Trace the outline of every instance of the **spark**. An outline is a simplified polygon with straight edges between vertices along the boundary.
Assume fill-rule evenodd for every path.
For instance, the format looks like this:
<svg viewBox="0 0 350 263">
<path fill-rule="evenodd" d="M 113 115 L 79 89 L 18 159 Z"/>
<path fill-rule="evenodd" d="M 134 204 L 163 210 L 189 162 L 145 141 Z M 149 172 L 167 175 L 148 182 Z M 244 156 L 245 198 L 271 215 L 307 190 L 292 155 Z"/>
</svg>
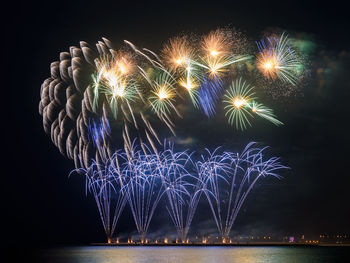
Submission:
<svg viewBox="0 0 350 263">
<path fill-rule="evenodd" d="M 156 93 L 160 100 L 167 99 L 168 99 L 173 96 L 173 94 L 169 88 L 167 87 L 169 86 L 162 86 L 158 89 L 157 93 Z"/>
<path fill-rule="evenodd" d="M 215 57 L 220 53 L 218 51 L 214 50 L 213 49 L 210 53 L 211 56 Z"/>
<path fill-rule="evenodd" d="M 234 99 L 233 97 L 233 103 L 234 107 L 239 108 L 240 108 L 248 103 L 246 101 L 244 98 L 239 97 L 235 97 Z"/>
<path fill-rule="evenodd" d="M 253 102 L 249 105 L 253 113 L 257 114 L 258 116 L 263 118 L 271 122 L 276 125 L 283 125 L 283 123 L 277 119 L 275 114 L 274 114 L 272 109 L 268 108 L 265 106 L 261 104 L 256 102 L 257 101 L 251 101 Z"/>
<path fill-rule="evenodd" d="M 222 77 L 224 73 L 229 71 L 228 66 L 233 64 L 250 58 L 250 56 L 246 56 L 238 55 L 234 54 L 232 49 L 233 47 L 233 40 L 230 35 L 227 31 L 219 29 L 215 31 L 211 31 L 208 35 L 203 38 L 201 44 L 202 54 L 199 59 L 201 60 L 194 62 L 199 66 L 207 70 L 210 78 Z"/>
</svg>

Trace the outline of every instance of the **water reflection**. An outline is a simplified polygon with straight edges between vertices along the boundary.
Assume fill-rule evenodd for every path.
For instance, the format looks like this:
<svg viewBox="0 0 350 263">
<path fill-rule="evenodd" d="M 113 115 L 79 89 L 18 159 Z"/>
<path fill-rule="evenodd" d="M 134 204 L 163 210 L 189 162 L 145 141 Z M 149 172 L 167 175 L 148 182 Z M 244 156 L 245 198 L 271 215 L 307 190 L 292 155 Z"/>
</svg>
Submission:
<svg viewBox="0 0 350 263">
<path fill-rule="evenodd" d="M 71 263 L 75 262 L 80 263 L 135 263 L 133 262 L 148 263 L 172 262 L 181 263 L 228 263 L 281 263 L 303 263 L 344 262 L 349 251 L 348 248 L 328 248 L 316 247 L 312 248 L 302 247 L 73 247 L 69 248 L 63 248 L 45 251 L 42 255 L 43 262 L 58 263 Z"/>
</svg>

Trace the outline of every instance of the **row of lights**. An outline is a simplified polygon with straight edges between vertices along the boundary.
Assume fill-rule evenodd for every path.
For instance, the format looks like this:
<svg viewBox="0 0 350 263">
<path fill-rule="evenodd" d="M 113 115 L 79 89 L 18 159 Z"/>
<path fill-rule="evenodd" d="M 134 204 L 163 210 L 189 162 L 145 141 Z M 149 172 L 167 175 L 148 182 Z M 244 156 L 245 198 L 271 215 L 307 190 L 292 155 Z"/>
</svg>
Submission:
<svg viewBox="0 0 350 263">
<path fill-rule="evenodd" d="M 157 239 L 156 241 L 155 239 L 155 244 L 161 243 L 168 244 L 169 242 L 168 238 L 164 238 L 162 242 Z M 180 241 L 177 238 L 175 241 L 176 244 L 180 243 L 187 244 L 189 243 L 189 239 L 187 238 L 186 240 Z M 305 243 L 311 244 L 315 244 L 319 243 L 319 240 L 305 240 Z M 223 238 L 222 241 L 223 244 L 229 243 L 231 244 L 232 243 L 232 239 L 230 237 L 229 239 Z M 206 244 L 208 243 L 210 238 L 208 237 L 203 237 L 202 240 L 202 244 Z M 333 237 L 341 238 L 345 238 L 348 236 L 346 235 L 337 235 Z M 127 242 L 128 244 L 132 244 L 136 242 L 131 239 L 130 237 Z M 271 237 L 271 236 L 264 236 L 263 238 L 264 240 L 269 239 L 270 241 Z M 146 240 L 142 240 L 141 243 L 145 243 L 145 244 L 149 243 L 148 239 L 144 239 Z M 329 236 L 324 235 L 320 235 L 320 238 L 328 238 Z M 115 243 L 118 244 L 120 243 L 119 238 L 116 238 Z M 250 236 L 249 239 L 253 240 L 254 238 L 254 236 Z M 112 243 L 112 242 L 109 238 L 108 243 Z M 260 239 L 259 235 L 256 239 Z M 242 239 L 244 237 L 239 237 L 239 239 Z M 216 239 L 219 239 L 219 237 L 216 237 Z"/>
<path fill-rule="evenodd" d="M 320 242 L 317 240 L 306 240 L 305 243 L 312 244 L 316 244 Z"/>
</svg>

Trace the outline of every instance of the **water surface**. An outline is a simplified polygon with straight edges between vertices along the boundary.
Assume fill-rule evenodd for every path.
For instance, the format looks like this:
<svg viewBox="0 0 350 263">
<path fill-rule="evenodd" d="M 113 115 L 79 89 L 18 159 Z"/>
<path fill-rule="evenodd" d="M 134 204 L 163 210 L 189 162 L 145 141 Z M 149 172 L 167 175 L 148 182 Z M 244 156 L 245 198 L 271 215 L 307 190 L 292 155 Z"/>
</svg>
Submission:
<svg viewBox="0 0 350 263">
<path fill-rule="evenodd" d="M 40 254 L 40 262 L 61 263 L 129 263 L 135 262 L 144 263 L 177 262 L 176 263 L 222 263 L 224 262 L 237 263 L 325 263 L 350 262 L 349 252 L 350 248 L 346 247 L 238 247 L 140 247 L 112 247 L 85 246 L 81 247 L 72 247 L 42 250 Z"/>
</svg>

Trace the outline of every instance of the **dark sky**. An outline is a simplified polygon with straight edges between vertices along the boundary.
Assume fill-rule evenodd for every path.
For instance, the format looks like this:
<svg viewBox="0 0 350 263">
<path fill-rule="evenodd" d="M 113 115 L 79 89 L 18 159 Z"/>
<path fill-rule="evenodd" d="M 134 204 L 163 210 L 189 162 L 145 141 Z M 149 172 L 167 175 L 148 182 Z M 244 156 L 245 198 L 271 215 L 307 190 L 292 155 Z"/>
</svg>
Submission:
<svg viewBox="0 0 350 263">
<path fill-rule="evenodd" d="M 188 127 L 185 121 L 179 128 L 180 133 L 195 137 L 200 143 L 214 145 L 226 142 L 212 138 L 228 138 L 242 148 L 250 139 L 271 146 L 270 153 L 282 157 L 283 162 L 293 169 L 284 173 L 284 180 L 268 180 L 260 185 L 248 200 L 237 221 L 236 231 L 240 233 L 264 233 L 271 232 L 280 234 L 309 233 L 350 233 L 349 214 L 349 182 L 348 155 L 349 142 L 348 133 L 350 85 L 350 64 L 349 37 L 346 30 L 350 25 L 347 19 L 346 8 L 336 1 L 331 1 L 325 6 L 320 1 L 314 2 L 279 1 L 275 3 L 243 1 L 201 1 L 195 2 L 165 1 L 141 3 L 130 1 L 105 3 L 101 1 L 74 1 L 74 3 L 61 1 L 47 1 L 32 3 L 13 2 L 7 21 L 8 34 L 3 41 L 6 66 L 5 83 L 2 87 L 5 116 L 2 127 L 6 134 L 3 138 L 5 158 L 2 163 L 3 193 L 2 206 L 6 209 L 2 216 L 6 221 L 2 228 L 8 229 L 9 245 L 21 240 L 43 244 L 60 243 L 85 243 L 105 240 L 94 201 L 85 197 L 83 178 L 77 175 L 68 179 L 68 174 L 74 167 L 72 162 L 61 155 L 42 128 L 42 119 L 38 112 L 40 84 L 49 76 L 49 64 L 58 59 L 59 52 L 68 50 L 70 45 L 78 45 L 81 39 L 92 44 L 105 36 L 117 44 L 126 39 L 156 51 L 169 37 L 185 32 L 205 33 L 218 27 L 233 26 L 243 31 L 251 40 L 258 39 L 266 28 L 280 28 L 296 35 L 302 35 L 316 44 L 310 58 L 310 73 L 308 81 L 297 95 L 269 102 L 285 125 L 281 127 L 275 127 L 265 122 L 257 122 L 253 128 L 244 133 L 235 133 L 233 129 L 210 127 L 204 131 L 200 125 Z M 122 219 L 120 232 L 135 231 L 131 217 L 125 213 Z"/>
</svg>

